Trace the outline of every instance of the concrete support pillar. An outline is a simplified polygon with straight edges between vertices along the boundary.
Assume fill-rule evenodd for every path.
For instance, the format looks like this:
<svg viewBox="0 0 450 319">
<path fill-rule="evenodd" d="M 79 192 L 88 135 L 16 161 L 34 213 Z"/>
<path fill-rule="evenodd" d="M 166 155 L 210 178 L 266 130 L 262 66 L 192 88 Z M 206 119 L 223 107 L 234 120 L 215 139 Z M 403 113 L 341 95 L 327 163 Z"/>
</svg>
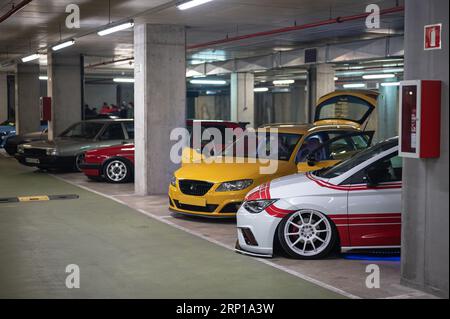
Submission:
<svg viewBox="0 0 450 319">
<path fill-rule="evenodd" d="M 15 109 L 16 131 L 20 134 L 24 134 L 38 131 L 40 127 L 40 101 L 39 64 L 18 64 L 16 68 L 15 97 L 15 103 L 16 101 Z"/>
<path fill-rule="evenodd" d="M 319 99 L 323 96 L 334 91 L 335 91 L 335 71 L 331 65 L 327 64 L 319 64 L 321 65 L 316 65 L 310 68 L 309 73 L 308 87 L 309 95 L 309 110 L 308 115 L 309 121 L 313 121 L 315 107 Z"/>
<path fill-rule="evenodd" d="M 253 127 L 255 122 L 254 90 L 254 75 L 251 73 L 233 73 L 231 76 L 231 121 L 242 122 L 246 122 L 250 123 L 250 127 Z"/>
<path fill-rule="evenodd" d="M 404 159 L 403 178 L 403 185 L 402 274 L 402 283 L 437 294 L 445 298 L 449 298 L 449 123 L 449 70 L 448 66 L 449 52 L 449 1 L 433 0 L 426 1 L 418 0 L 406 0 L 405 23 L 405 80 L 442 80 L 441 141 L 441 157 L 436 159 Z M 442 23 L 442 50 L 424 51 L 424 26 L 437 23 Z"/>
<path fill-rule="evenodd" d="M 0 73 L 0 123 L 4 122 L 4 121 L 8 120 L 8 94 L 7 73 Z"/>
<path fill-rule="evenodd" d="M 82 92 L 82 80 L 83 82 L 82 72 L 84 67 L 81 56 L 76 54 L 70 55 L 60 53 L 48 52 L 48 96 L 52 98 L 52 119 L 49 123 L 49 140 L 53 140 L 56 137 L 71 125 L 82 119 L 82 105 L 83 101 Z"/>
<path fill-rule="evenodd" d="M 171 176 L 178 166 L 170 161 L 170 151 L 172 144 L 170 140 L 170 134 L 173 129 L 179 127 L 186 127 L 186 87 L 185 70 L 186 60 L 185 56 L 186 38 L 185 28 L 181 26 L 141 24 L 137 23 L 134 29 L 135 75 L 135 165 L 136 169 L 135 180 L 135 190 L 138 195 L 149 195 L 166 194 Z"/>
</svg>

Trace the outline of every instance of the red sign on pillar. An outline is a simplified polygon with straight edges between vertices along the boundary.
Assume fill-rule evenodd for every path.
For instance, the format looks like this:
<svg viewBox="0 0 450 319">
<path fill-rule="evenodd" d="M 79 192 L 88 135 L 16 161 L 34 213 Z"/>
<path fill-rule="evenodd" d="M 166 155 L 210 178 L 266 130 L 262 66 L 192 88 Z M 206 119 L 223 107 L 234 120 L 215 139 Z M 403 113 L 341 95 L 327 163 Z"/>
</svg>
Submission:
<svg viewBox="0 0 450 319">
<path fill-rule="evenodd" d="M 442 47 L 442 40 L 441 36 L 442 32 L 442 24 L 436 24 L 434 25 L 429 25 L 425 26 L 425 33 L 424 46 L 425 50 L 432 50 L 441 49 Z"/>
</svg>

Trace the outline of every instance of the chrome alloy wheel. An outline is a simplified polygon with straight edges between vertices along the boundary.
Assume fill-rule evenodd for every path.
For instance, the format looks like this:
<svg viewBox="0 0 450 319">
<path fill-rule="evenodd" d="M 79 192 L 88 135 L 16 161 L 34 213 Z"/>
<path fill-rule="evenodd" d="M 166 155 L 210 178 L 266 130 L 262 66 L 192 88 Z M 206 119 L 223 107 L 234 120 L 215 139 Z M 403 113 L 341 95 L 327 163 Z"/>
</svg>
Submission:
<svg viewBox="0 0 450 319">
<path fill-rule="evenodd" d="M 302 210 L 291 215 L 284 226 L 284 238 L 290 249 L 300 256 L 311 257 L 315 256 L 319 254 L 329 247 L 332 236 L 332 227 L 330 222 L 327 217 L 317 211 L 309 210 Z"/>
<path fill-rule="evenodd" d="M 123 161 L 114 160 L 107 164 L 106 171 L 107 176 L 111 181 L 116 182 L 120 182 L 124 180 L 127 176 L 128 172 L 128 169 L 125 163 L 121 162 Z"/>
</svg>

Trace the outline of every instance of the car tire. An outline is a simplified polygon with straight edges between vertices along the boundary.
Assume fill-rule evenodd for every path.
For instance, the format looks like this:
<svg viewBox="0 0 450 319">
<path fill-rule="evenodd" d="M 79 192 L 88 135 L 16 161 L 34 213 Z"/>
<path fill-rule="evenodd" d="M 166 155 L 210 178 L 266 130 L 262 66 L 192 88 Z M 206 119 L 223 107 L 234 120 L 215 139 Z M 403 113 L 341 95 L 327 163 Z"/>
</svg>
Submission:
<svg viewBox="0 0 450 319">
<path fill-rule="evenodd" d="M 104 165 L 102 170 L 105 180 L 109 183 L 121 184 L 122 183 L 127 183 L 131 181 L 133 177 L 133 169 L 131 164 L 127 160 L 120 158 L 116 158 L 108 160 Z"/>
<path fill-rule="evenodd" d="M 85 155 L 83 152 L 82 154 L 78 154 L 75 158 L 74 166 L 74 170 L 78 172 L 82 172 L 82 169 L 80 168 L 80 164 L 84 161 Z"/>
<path fill-rule="evenodd" d="M 321 259 L 327 257 L 334 249 L 338 242 L 338 235 L 336 227 L 332 221 L 325 215 L 317 211 L 311 210 L 301 210 L 294 213 L 290 214 L 283 218 L 277 230 L 279 242 L 283 250 L 291 257 L 297 259 L 311 260 L 316 259 Z"/>
</svg>

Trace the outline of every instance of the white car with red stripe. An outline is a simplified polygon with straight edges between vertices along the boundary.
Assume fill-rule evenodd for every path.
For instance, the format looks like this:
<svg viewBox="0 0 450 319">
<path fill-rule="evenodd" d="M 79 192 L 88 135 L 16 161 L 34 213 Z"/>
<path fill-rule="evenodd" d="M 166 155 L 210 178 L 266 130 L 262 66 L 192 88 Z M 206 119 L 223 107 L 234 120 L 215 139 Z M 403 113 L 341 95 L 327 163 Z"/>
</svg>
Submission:
<svg viewBox="0 0 450 319">
<path fill-rule="evenodd" d="M 242 253 L 270 258 L 273 254 L 274 244 L 277 241 L 286 253 L 295 258 L 306 259 L 324 258 L 337 247 L 343 250 L 381 248 L 399 248 L 401 235 L 401 199 L 402 177 L 402 160 L 398 155 L 398 139 L 394 138 L 380 143 L 331 168 L 312 173 L 291 175 L 262 185 L 248 194 L 237 215 L 238 238 L 237 251 Z"/>
</svg>

